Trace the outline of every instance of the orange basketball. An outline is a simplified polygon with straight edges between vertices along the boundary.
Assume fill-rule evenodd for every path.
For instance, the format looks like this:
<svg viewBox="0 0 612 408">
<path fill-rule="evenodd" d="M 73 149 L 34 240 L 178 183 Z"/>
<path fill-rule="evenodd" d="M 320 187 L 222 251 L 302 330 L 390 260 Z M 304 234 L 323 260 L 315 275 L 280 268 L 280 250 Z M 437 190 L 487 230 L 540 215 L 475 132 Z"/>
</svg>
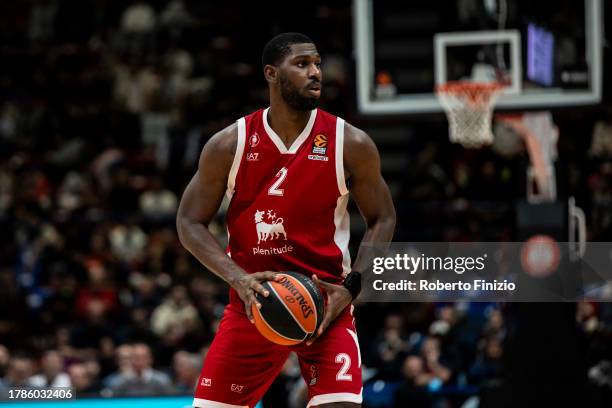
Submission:
<svg viewBox="0 0 612 408">
<path fill-rule="evenodd" d="M 282 345 L 295 345 L 312 337 L 319 327 L 323 319 L 324 311 L 324 298 L 318 286 L 310 279 L 302 274 L 294 272 L 282 272 L 278 281 L 267 281 L 261 284 L 270 292 L 268 298 L 257 294 L 257 298 L 262 306 L 260 310 L 253 304 L 252 309 L 256 327 L 262 335 L 272 342 Z"/>
</svg>

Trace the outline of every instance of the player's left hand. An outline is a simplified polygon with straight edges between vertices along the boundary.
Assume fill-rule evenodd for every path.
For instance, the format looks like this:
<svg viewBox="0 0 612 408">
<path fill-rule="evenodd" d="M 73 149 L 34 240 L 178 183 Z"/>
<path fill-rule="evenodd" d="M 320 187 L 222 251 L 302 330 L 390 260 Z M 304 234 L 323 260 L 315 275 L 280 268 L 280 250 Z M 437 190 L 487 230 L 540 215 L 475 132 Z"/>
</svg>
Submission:
<svg viewBox="0 0 612 408">
<path fill-rule="evenodd" d="M 327 328 L 352 301 L 352 297 L 349 291 L 343 286 L 321 281 L 315 274 L 311 277 L 316 284 L 327 293 L 327 303 L 324 318 L 315 336 L 306 342 L 306 345 L 309 346 L 320 337 Z"/>
</svg>

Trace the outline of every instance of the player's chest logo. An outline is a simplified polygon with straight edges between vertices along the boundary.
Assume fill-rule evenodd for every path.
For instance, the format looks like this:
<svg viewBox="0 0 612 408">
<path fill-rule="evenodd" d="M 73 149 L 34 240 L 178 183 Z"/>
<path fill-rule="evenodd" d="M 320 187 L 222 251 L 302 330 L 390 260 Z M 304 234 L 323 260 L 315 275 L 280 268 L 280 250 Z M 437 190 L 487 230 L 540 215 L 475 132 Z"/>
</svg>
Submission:
<svg viewBox="0 0 612 408">
<path fill-rule="evenodd" d="M 284 227 L 284 222 L 283 218 L 279 218 L 273 210 L 264 211 L 256 210 L 254 218 L 258 240 L 257 244 L 270 240 L 275 240 L 281 237 L 285 240 L 287 240 L 287 234 Z"/>
<path fill-rule="evenodd" d="M 257 146 L 258 145 L 260 141 L 260 137 L 257 132 L 254 132 L 249 138 L 249 146 L 253 148 Z"/>
</svg>

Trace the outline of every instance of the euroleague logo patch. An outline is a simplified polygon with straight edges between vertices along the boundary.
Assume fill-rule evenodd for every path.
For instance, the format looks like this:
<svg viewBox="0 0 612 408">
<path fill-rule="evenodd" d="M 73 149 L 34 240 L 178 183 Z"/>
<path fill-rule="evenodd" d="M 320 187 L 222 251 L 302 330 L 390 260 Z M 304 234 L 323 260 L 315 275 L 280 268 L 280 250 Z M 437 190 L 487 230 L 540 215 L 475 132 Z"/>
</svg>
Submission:
<svg viewBox="0 0 612 408">
<path fill-rule="evenodd" d="M 323 134 L 317 134 L 315 137 L 314 141 L 314 145 L 317 147 L 326 147 L 328 142 L 327 136 Z"/>
<path fill-rule="evenodd" d="M 314 139 L 313 143 L 312 152 L 314 154 L 325 155 L 328 143 L 328 139 L 326 135 L 322 134 L 317 134 Z"/>
<path fill-rule="evenodd" d="M 328 157 L 326 155 L 328 140 L 327 136 L 323 134 L 317 134 L 313 141 L 312 150 L 312 154 L 308 155 L 308 159 L 313 160 L 324 161 L 328 161 Z"/>
</svg>

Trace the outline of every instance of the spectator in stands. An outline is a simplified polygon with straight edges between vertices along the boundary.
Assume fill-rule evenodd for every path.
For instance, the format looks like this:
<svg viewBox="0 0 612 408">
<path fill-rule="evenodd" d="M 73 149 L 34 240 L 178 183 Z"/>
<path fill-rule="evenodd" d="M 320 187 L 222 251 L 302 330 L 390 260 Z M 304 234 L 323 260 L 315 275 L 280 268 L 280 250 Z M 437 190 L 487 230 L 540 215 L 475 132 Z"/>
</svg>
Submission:
<svg viewBox="0 0 612 408">
<path fill-rule="evenodd" d="M 12 172 L 8 171 L 8 169 L 4 169 L 0 164 L 0 217 L 4 217 L 8 215 L 7 211 L 11 208 L 13 199 L 14 179 Z M 0 129 L 2 125 L 0 122 Z M 0 144 L 1 147 L 1 141 Z"/>
<path fill-rule="evenodd" d="M 41 373 L 30 377 L 29 384 L 35 387 L 42 387 L 46 388 L 51 387 L 71 387 L 70 377 L 64 370 L 64 364 L 63 359 L 57 350 L 49 350 L 43 354 L 40 365 L 41 367 Z"/>
<path fill-rule="evenodd" d="M 72 386 L 75 390 L 77 396 L 92 396 L 97 395 L 100 389 L 94 372 L 91 371 L 85 363 L 78 362 L 73 364 L 68 367 L 68 372 Z"/>
<path fill-rule="evenodd" d="M 100 313 L 102 317 L 109 317 L 118 307 L 117 291 L 113 286 L 111 277 L 106 265 L 98 259 L 88 259 L 84 262 L 87 269 L 88 283 L 78 291 L 75 303 L 77 313 L 81 316 L 93 315 L 92 309 L 100 308 Z"/>
<path fill-rule="evenodd" d="M 189 11 L 182 0 L 172 0 L 167 3 L 165 8 L 161 12 L 159 21 L 161 26 L 168 31 L 171 36 L 176 37 L 181 36 L 182 30 L 194 24 L 194 20 Z"/>
<path fill-rule="evenodd" d="M 402 361 L 411 349 L 409 337 L 404 328 L 404 319 L 402 315 L 394 313 L 385 317 L 385 325 L 383 331 L 373 343 L 374 353 L 373 359 L 374 365 L 381 367 L 379 375 L 384 378 L 397 378 L 400 374 Z"/>
<path fill-rule="evenodd" d="M 173 357 L 174 384 L 173 382 L 174 390 L 176 393 L 187 394 L 192 394 L 198 380 L 200 373 L 202 364 L 202 360 L 198 354 L 194 354 L 183 350 L 178 350 Z"/>
<path fill-rule="evenodd" d="M 129 370 L 122 374 L 118 380 L 111 388 L 113 395 L 122 396 L 149 395 L 161 395 L 168 394 L 172 391 L 170 378 L 163 372 L 153 369 L 153 359 L 149 345 L 142 343 L 137 343 L 132 346 L 131 359 L 131 366 Z"/>
<path fill-rule="evenodd" d="M 493 381 L 500 378 L 501 372 L 501 360 L 503 353 L 503 349 L 500 340 L 496 337 L 490 337 L 481 341 L 480 349 L 474 362 L 468 372 L 468 376 L 470 383 L 477 385 L 484 385 L 488 382 Z"/>
<path fill-rule="evenodd" d="M 145 275 L 139 272 L 131 272 L 129 279 L 130 283 L 133 289 L 131 305 L 131 308 L 143 308 L 149 313 L 161 303 L 160 289 L 152 276 Z"/>
<path fill-rule="evenodd" d="M 576 319 L 577 323 L 582 329 L 586 333 L 591 333 L 595 331 L 600 328 L 601 322 L 599 321 L 599 317 L 597 313 L 597 305 L 593 302 L 588 302 L 578 302 L 576 312 Z"/>
<path fill-rule="evenodd" d="M 132 4 L 125 9 L 121 17 L 121 30 L 127 33 L 149 33 L 155 29 L 156 21 L 156 16 L 155 11 L 152 6 L 143 0 L 135 0 Z"/>
<path fill-rule="evenodd" d="M 102 384 L 104 388 L 113 388 L 117 386 L 120 382 L 124 376 L 128 375 L 128 373 L 132 371 L 132 354 L 133 346 L 129 344 L 122 344 L 115 349 L 115 358 L 117 369 L 118 370 L 103 379 Z"/>
<path fill-rule="evenodd" d="M 99 347 L 98 360 L 100 366 L 100 370 L 99 379 L 104 379 L 105 378 L 114 372 L 117 366 L 116 363 L 116 341 L 110 336 L 105 336 L 100 339 L 99 343 Z"/>
<path fill-rule="evenodd" d="M 154 219 L 168 219 L 175 216 L 178 202 L 176 194 L 167 188 L 164 188 L 163 181 L 160 176 L 156 175 L 151 180 L 150 188 L 141 194 L 139 200 L 140 208 L 143 214 L 148 217 Z"/>
<path fill-rule="evenodd" d="M 118 259 L 128 264 L 141 263 L 148 240 L 148 236 L 134 220 L 130 220 L 130 222 L 115 225 L 109 232 L 109 239 L 113 253 Z"/>
<path fill-rule="evenodd" d="M 161 84 L 158 73 L 144 62 L 144 56 L 139 52 L 134 52 L 130 55 L 126 64 L 119 63 L 115 66 L 114 97 L 117 104 L 124 110 L 133 114 L 139 114 L 150 111 L 155 104 L 155 100 Z M 142 38 L 139 34 L 136 38 Z"/>
<path fill-rule="evenodd" d="M 404 380 L 398 388 L 396 392 L 393 408 L 429 408 L 431 405 L 431 399 L 427 392 L 427 386 L 431 380 L 431 376 L 425 371 L 425 364 L 421 356 L 412 355 L 407 357 L 403 362 L 402 373 Z"/>
<path fill-rule="evenodd" d="M 483 336 L 488 338 L 489 337 L 498 337 L 501 341 L 505 337 L 506 331 L 504 324 L 504 319 L 502 314 L 499 309 L 492 309 L 489 313 L 485 326 L 483 330 Z"/>
<path fill-rule="evenodd" d="M 140 342 L 148 344 L 156 344 L 159 340 L 155 334 L 150 330 L 150 314 L 145 307 L 132 307 L 129 311 L 129 321 L 122 325 L 122 327 L 116 332 L 117 338 L 120 342 Z"/>
<path fill-rule="evenodd" d="M 17 387 L 22 388 L 31 388 L 29 381 L 30 377 L 35 373 L 35 365 L 33 359 L 28 354 L 22 353 L 15 353 L 11 358 L 8 367 L 6 375 L 0 382 L 0 388 L 13 388 Z"/>
<path fill-rule="evenodd" d="M 167 334 L 175 327 L 179 327 L 188 332 L 196 330 L 199 327 L 200 323 L 197 311 L 189 299 L 188 293 L 185 287 L 181 285 L 176 285 L 171 291 L 169 295 L 163 303 L 154 310 L 151 319 L 151 328 L 158 336 L 162 337 Z"/>
<path fill-rule="evenodd" d="M 426 373 L 431 377 L 430 384 L 434 381 L 443 384 L 448 382 L 451 378 L 452 372 L 441 360 L 441 356 L 440 341 L 435 337 L 426 337 L 421 346 L 421 356 L 423 359 Z"/>
<path fill-rule="evenodd" d="M 462 315 L 453 305 L 447 304 L 443 304 L 436 308 L 436 318 L 429 327 L 429 335 L 439 339 L 441 352 L 444 357 L 444 361 L 452 371 L 458 371 L 471 361 L 473 350 L 473 341 L 465 339 L 464 336 L 475 330 L 466 325 Z"/>
<path fill-rule="evenodd" d="M 8 348 L 1 344 L 0 345 L 0 379 L 2 378 L 6 375 L 7 369 L 9 365 L 11 357 Z"/>
</svg>

